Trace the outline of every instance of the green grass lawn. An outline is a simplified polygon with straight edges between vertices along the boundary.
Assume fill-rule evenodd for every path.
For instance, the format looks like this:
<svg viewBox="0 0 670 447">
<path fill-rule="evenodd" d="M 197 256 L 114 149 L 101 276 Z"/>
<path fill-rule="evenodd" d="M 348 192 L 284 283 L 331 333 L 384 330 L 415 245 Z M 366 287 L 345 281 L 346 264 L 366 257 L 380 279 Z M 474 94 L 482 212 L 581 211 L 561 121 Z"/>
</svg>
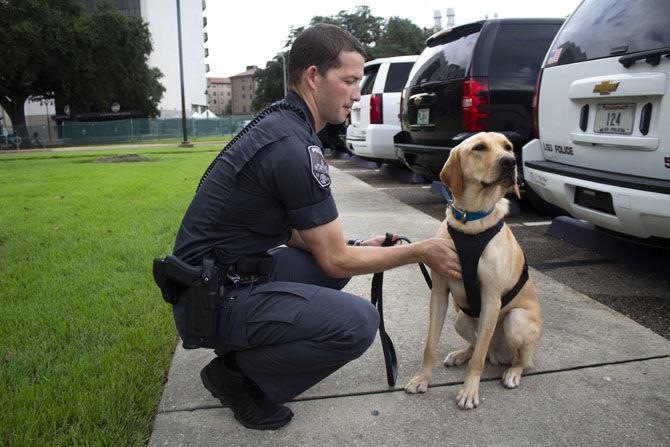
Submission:
<svg viewBox="0 0 670 447">
<path fill-rule="evenodd" d="M 135 139 L 131 141 L 118 142 L 118 139 L 115 139 L 111 142 L 109 144 L 101 142 L 93 143 L 78 143 L 72 145 L 74 146 L 97 146 L 101 145 L 108 146 L 123 146 L 139 144 L 163 144 L 168 143 L 177 145 L 182 142 L 183 138 L 179 135 L 174 137 Z M 189 142 L 194 143 L 221 142 L 231 140 L 231 134 L 226 134 L 224 135 L 205 136 L 199 137 L 191 135 L 189 137 Z"/>
<path fill-rule="evenodd" d="M 17 154 L 0 157 L 0 425 L 0 445 L 142 445 L 147 443 L 176 340 L 170 306 L 163 301 L 151 278 L 151 258 L 170 252 L 178 226 L 202 173 L 220 147 L 185 149 L 175 147 L 128 151 L 145 156 L 151 161 L 134 163 L 92 163 L 106 153 Z"/>
</svg>

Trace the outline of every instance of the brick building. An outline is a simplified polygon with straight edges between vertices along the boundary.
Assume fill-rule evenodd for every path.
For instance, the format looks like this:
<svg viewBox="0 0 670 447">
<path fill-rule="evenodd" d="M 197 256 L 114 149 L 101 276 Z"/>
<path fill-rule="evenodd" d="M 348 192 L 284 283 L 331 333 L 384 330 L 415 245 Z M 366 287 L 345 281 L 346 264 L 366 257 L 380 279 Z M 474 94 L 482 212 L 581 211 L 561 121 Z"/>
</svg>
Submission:
<svg viewBox="0 0 670 447">
<path fill-rule="evenodd" d="M 246 67 L 246 71 L 230 77 L 231 84 L 232 106 L 232 115 L 243 115 L 252 113 L 251 103 L 255 94 L 256 88 L 256 83 L 253 78 L 258 68 L 256 65 Z"/>
<path fill-rule="evenodd" d="M 218 116 L 227 115 L 232 112 L 231 102 L 232 98 L 231 86 L 231 82 L 230 78 L 207 77 L 207 101 L 208 109 Z"/>
</svg>

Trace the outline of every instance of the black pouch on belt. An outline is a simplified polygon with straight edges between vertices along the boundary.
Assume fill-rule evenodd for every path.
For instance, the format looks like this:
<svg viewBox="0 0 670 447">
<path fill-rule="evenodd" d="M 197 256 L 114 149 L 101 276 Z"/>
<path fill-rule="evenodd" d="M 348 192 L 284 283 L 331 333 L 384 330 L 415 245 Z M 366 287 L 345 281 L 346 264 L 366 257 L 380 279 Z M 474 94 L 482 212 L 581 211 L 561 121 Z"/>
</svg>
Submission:
<svg viewBox="0 0 670 447">
<path fill-rule="evenodd" d="M 238 280 L 240 284 L 250 283 L 261 284 L 268 282 L 273 263 L 273 259 L 268 253 L 260 253 L 262 254 L 245 255 L 240 258 L 236 264 L 235 273 L 239 276 Z"/>
<path fill-rule="evenodd" d="M 185 331 L 183 345 L 185 349 L 204 348 L 214 348 L 214 343 L 219 309 L 223 306 L 225 291 L 221 270 L 216 266 L 213 259 L 204 259 L 200 277 L 187 289 L 182 292 L 180 299 L 185 300 Z"/>
</svg>

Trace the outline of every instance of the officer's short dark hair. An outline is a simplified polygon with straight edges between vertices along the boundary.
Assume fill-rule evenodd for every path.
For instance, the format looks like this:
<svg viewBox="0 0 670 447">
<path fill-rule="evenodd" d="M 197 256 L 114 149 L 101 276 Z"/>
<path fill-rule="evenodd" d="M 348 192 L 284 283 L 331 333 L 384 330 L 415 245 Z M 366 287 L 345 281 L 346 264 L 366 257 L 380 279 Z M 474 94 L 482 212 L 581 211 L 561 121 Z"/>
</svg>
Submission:
<svg viewBox="0 0 670 447">
<path fill-rule="evenodd" d="M 329 69 L 341 67 L 339 56 L 340 52 L 357 52 L 365 58 L 366 54 L 362 44 L 349 32 L 337 26 L 323 23 L 318 23 L 302 31 L 292 45 L 289 56 L 288 76 L 290 86 L 295 87 L 299 86 L 303 71 L 312 65 L 317 66 L 321 75 L 325 75 Z"/>
</svg>

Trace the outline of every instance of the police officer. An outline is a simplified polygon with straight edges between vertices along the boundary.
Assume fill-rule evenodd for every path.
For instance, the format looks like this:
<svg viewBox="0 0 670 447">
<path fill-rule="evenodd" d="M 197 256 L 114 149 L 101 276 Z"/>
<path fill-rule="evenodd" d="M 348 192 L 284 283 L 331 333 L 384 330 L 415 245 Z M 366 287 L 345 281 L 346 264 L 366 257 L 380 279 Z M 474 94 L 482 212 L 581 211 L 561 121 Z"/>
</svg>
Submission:
<svg viewBox="0 0 670 447">
<path fill-rule="evenodd" d="M 409 263 L 424 262 L 444 275 L 461 270 L 451 241 L 432 239 L 411 244 L 382 247 L 383 235 L 364 241 L 346 241 L 330 189 L 331 180 L 317 134 L 327 123 L 341 124 L 350 112 L 352 104 L 360 98 L 359 83 L 363 75 L 364 49 L 351 34 L 333 25 L 317 24 L 303 31 L 294 42 L 289 55 L 289 93 L 283 101 L 264 112 L 234 139 L 208 171 L 184 217 L 176 239 L 174 255 L 192 265 L 198 265 L 212 257 L 231 280 L 258 272 L 238 271 L 249 257 L 271 257 L 271 267 L 264 281 L 241 282 L 226 294 L 223 307 L 218 310 L 214 343 L 218 356 L 200 372 L 204 386 L 232 410 L 237 420 L 250 429 L 275 429 L 289 422 L 294 414 L 283 404 L 306 390 L 348 362 L 363 354 L 373 341 L 379 324 L 379 315 L 369 301 L 340 290 L 352 275 L 378 272 Z M 183 299 L 173 309 L 177 328 L 184 339 L 187 316 Z"/>
</svg>

